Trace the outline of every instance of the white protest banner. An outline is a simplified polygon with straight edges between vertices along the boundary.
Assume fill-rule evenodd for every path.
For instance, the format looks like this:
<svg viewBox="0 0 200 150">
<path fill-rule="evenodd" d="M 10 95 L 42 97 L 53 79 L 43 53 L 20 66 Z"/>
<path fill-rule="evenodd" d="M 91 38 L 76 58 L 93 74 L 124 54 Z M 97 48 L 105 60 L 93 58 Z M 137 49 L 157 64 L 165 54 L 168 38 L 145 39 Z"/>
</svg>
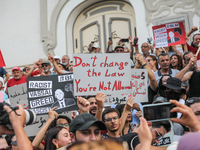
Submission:
<svg viewBox="0 0 200 150">
<path fill-rule="evenodd" d="M 115 105 L 120 104 L 125 104 L 128 99 L 129 96 L 133 97 L 135 103 L 142 102 L 148 102 L 148 91 L 147 84 L 148 74 L 148 70 L 146 69 L 131 69 L 131 83 L 132 91 L 130 93 L 120 94 L 122 95 L 116 94 L 112 94 L 114 95 L 107 96 L 104 102 L 104 105 L 107 106 Z"/>
<path fill-rule="evenodd" d="M 30 125 L 25 126 L 24 129 L 26 133 L 27 136 L 30 137 L 28 136 L 33 136 L 37 135 L 37 134 L 41 129 L 47 121 L 48 119 L 48 115 L 46 114 L 47 115 L 42 115 L 38 116 L 37 114 L 37 118 L 35 123 Z"/>
<path fill-rule="evenodd" d="M 11 105 L 11 106 L 15 107 L 18 104 L 22 105 L 24 109 L 28 109 L 28 105 L 27 94 L 27 83 L 23 83 L 23 84 L 16 85 L 8 88 L 8 92 L 9 98 Z"/>
<path fill-rule="evenodd" d="M 105 94 L 114 94 L 127 93 L 131 92 L 130 81 L 131 78 L 130 73 L 131 75 L 130 55 L 129 53 L 111 54 L 106 53 L 108 54 L 76 54 L 73 56 L 73 60 L 74 66 L 73 65 L 74 81 L 74 92 L 76 96 L 89 95 L 95 95 L 99 92 L 103 92 Z"/>
<path fill-rule="evenodd" d="M 25 131 L 27 136 L 35 136 L 41 129 L 47 121 L 48 119 L 48 115 L 46 114 L 44 115 L 37 115 L 37 118 L 35 123 L 30 125 L 28 125 L 25 127 L 24 128 Z M 71 111 L 67 112 L 63 112 L 62 115 L 68 116 L 71 120 L 72 119 L 71 115 Z"/>
<path fill-rule="evenodd" d="M 131 77 L 131 81 L 132 93 L 128 96 L 132 96 L 134 99 L 134 101 L 135 103 L 140 102 L 148 102 L 148 88 L 147 84 L 148 74 L 148 70 L 146 69 L 132 69 Z"/>
</svg>

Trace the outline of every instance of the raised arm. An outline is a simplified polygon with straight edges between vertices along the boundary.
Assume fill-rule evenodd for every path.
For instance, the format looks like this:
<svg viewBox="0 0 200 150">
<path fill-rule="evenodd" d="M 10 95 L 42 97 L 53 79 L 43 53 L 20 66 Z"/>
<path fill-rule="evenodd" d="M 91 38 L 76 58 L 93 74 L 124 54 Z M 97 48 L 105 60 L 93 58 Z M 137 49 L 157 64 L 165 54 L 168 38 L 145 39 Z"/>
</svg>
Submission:
<svg viewBox="0 0 200 150">
<path fill-rule="evenodd" d="M 106 53 L 109 53 L 110 49 L 111 44 L 112 46 L 112 40 L 111 42 L 109 39 L 107 48 Z"/>
<path fill-rule="evenodd" d="M 5 74 L 6 78 L 4 81 L 4 83 L 6 83 L 10 77 L 11 76 L 7 73 Z"/>
<path fill-rule="evenodd" d="M 119 129 L 119 134 L 122 135 L 122 131 L 124 127 L 126 120 L 127 117 L 129 112 L 130 112 L 132 107 L 133 107 L 134 101 L 132 97 L 129 97 L 125 106 L 124 105 L 124 110 L 121 116 L 121 123 Z"/>
<path fill-rule="evenodd" d="M 28 138 L 23 128 L 23 126 L 25 122 L 26 118 L 26 114 L 22 106 L 21 105 L 17 105 L 17 107 L 20 109 L 16 110 L 16 114 L 10 107 L 6 106 L 4 106 L 4 108 L 9 115 L 9 118 L 15 133 L 17 140 L 17 149 L 22 150 L 33 150 L 31 143 Z"/>
<path fill-rule="evenodd" d="M 155 76 L 153 72 L 148 66 L 145 61 L 142 55 L 141 54 L 137 54 L 136 56 L 136 60 L 138 60 L 141 65 L 142 67 L 143 65 L 143 69 L 148 69 L 148 77 L 150 80 L 150 86 L 152 90 L 157 91 L 157 82 Z"/>
<path fill-rule="evenodd" d="M 32 72 L 37 68 L 40 66 L 36 65 L 38 64 L 34 62 L 33 68 L 26 74 L 27 77 L 31 77 Z"/>
<path fill-rule="evenodd" d="M 173 45 L 172 48 L 176 53 L 176 54 L 181 56 L 183 59 L 183 57 L 182 53 L 177 50 L 176 45 Z"/>
<path fill-rule="evenodd" d="M 180 71 L 174 76 L 184 82 L 185 81 L 189 80 L 191 77 L 193 73 L 192 71 L 187 72 L 190 68 L 191 66 L 196 65 L 196 60 L 197 62 L 196 56 L 193 56 L 190 60 L 188 64 Z"/>
<path fill-rule="evenodd" d="M 195 26 L 194 25 L 191 29 L 186 35 L 188 37 L 194 32 L 198 30 L 199 29 Z"/>
<path fill-rule="evenodd" d="M 55 70 L 56 70 L 57 74 L 63 74 L 63 70 L 59 68 L 55 60 L 51 54 L 49 52 L 48 55 L 49 53 L 48 59 L 51 63 L 52 62 L 53 65 Z"/>
<path fill-rule="evenodd" d="M 35 137 L 33 141 L 32 140 L 32 145 L 34 149 L 40 150 L 44 150 L 44 145 L 40 143 L 42 142 L 40 141 L 42 141 L 45 134 L 49 126 L 55 118 L 59 117 L 58 116 L 57 112 L 54 111 L 54 109 L 58 108 L 56 107 L 52 108 L 48 113 L 49 117 L 46 123 L 45 124 L 38 133 Z"/>
<path fill-rule="evenodd" d="M 106 99 L 106 95 L 102 93 L 99 92 L 99 94 L 98 92 L 95 98 L 97 103 L 98 108 L 97 106 L 97 111 L 95 116 L 97 119 L 102 121 L 102 113 L 104 106 L 104 100 Z"/>
<path fill-rule="evenodd" d="M 81 97 L 77 97 L 77 104 L 79 108 L 79 114 L 83 113 L 86 112 L 84 113 L 89 113 L 90 104 L 89 101 Z"/>
</svg>

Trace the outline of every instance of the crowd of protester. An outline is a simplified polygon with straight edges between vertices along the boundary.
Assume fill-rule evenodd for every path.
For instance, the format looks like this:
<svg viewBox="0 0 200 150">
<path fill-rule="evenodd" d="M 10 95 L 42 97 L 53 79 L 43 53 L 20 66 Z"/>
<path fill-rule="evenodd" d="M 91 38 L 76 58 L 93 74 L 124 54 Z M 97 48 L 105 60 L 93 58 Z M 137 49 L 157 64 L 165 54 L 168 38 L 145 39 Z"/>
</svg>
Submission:
<svg viewBox="0 0 200 150">
<path fill-rule="evenodd" d="M 200 149 L 200 145 L 198 141 L 200 137 L 200 107 L 200 54 L 196 55 L 200 41 L 200 33 L 193 34 L 192 43 L 188 44 L 188 37 L 199 28 L 192 27 L 186 38 L 187 43 L 180 45 L 176 45 L 168 47 L 156 48 L 154 43 L 151 44 L 146 42 L 142 43 L 141 48 L 128 36 L 128 42 L 123 42 L 121 38 L 114 50 L 111 50 L 112 41 L 109 39 L 106 53 L 130 53 L 130 61 L 132 69 L 148 69 L 148 103 L 134 103 L 133 97 L 129 97 L 126 104 L 120 104 L 109 107 L 104 107 L 105 94 L 99 93 L 83 97 L 77 97 L 77 103 L 79 110 L 71 111 L 72 119 L 64 115 L 58 114 L 55 110 L 57 107 L 52 108 L 48 114 L 48 120 L 34 138 L 27 137 L 23 128 L 26 115 L 22 106 L 18 104 L 18 111 L 6 106 L 2 108 L 9 114 L 9 118 L 13 129 L 8 129 L 5 125 L 0 125 L 0 149 L 27 150 L 35 149 L 36 150 L 45 150 L 66 149 L 70 150 L 87 149 L 110 149 L 151 150 L 162 150 L 166 149 L 171 150 L 184 150 L 188 149 L 195 150 Z M 4 68 L 0 68 L 0 89 L 4 94 L 4 99 L 5 103 L 9 103 L 8 88 L 19 84 L 26 83 L 26 77 L 47 76 L 57 74 L 73 73 L 73 63 L 68 55 L 63 55 L 62 58 L 58 56 L 53 57 L 50 53 L 47 59 L 39 59 L 34 63 L 33 67 L 27 66 L 23 68 L 15 67 L 12 68 L 12 79 Z M 148 104 L 163 103 L 170 102 L 177 106 L 172 109 L 171 112 L 177 112 L 177 117 L 170 120 L 154 122 L 148 122 L 142 117 L 143 105 Z M 174 135 L 182 136 L 178 142 L 171 141 L 170 145 L 162 147 L 158 147 L 160 140 L 169 132 L 173 132 Z M 102 53 L 100 47 L 97 43 L 91 42 L 88 47 L 88 53 Z M 130 49 L 127 47 L 130 43 Z"/>
</svg>

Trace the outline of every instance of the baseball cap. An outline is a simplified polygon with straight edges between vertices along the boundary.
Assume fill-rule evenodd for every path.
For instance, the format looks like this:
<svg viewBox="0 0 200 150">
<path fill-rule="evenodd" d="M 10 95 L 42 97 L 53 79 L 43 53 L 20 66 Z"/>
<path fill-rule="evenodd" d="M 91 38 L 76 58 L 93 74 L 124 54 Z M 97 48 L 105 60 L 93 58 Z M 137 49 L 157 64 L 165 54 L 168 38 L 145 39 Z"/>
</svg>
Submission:
<svg viewBox="0 0 200 150">
<path fill-rule="evenodd" d="M 96 43 L 95 42 L 92 46 L 93 49 L 93 47 L 96 48 L 100 48 L 100 46 Z"/>
<path fill-rule="evenodd" d="M 58 56 L 54 56 L 54 59 L 58 59 L 60 60 L 62 59 Z"/>
<path fill-rule="evenodd" d="M 185 89 L 181 87 L 181 83 L 182 83 L 180 79 L 173 77 L 167 79 L 167 84 L 160 85 L 162 86 L 160 87 L 164 87 L 175 90 L 182 90 L 183 93 L 186 93 L 186 90 Z"/>
<path fill-rule="evenodd" d="M 44 62 L 40 65 L 46 64 L 49 64 L 50 66 L 50 62 L 47 60 L 43 61 Z"/>
<path fill-rule="evenodd" d="M 123 49 L 125 48 L 121 45 L 117 45 L 114 50 L 116 50 L 118 48 L 123 48 Z"/>
<path fill-rule="evenodd" d="M 16 70 L 20 70 L 18 71 L 22 70 L 18 67 L 14 67 L 13 66 L 12 71 Z"/>
<path fill-rule="evenodd" d="M 100 121 L 92 115 L 88 113 L 83 113 L 79 115 L 74 118 L 71 122 L 69 126 L 70 126 L 70 132 L 75 133 L 76 131 L 77 130 L 81 130 L 79 131 L 85 130 L 87 129 L 95 123 L 97 123 L 97 127 L 98 126 L 100 130 L 106 130 L 106 128 L 105 124 L 101 121 Z"/>
</svg>

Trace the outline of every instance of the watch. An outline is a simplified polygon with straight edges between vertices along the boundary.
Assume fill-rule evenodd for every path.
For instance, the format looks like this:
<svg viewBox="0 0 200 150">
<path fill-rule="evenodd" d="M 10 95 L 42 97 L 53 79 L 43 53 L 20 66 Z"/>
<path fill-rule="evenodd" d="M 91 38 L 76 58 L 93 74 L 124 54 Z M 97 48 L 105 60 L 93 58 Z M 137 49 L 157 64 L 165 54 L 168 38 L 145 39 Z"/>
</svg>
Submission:
<svg viewBox="0 0 200 150">
<path fill-rule="evenodd" d="M 146 67 L 147 63 L 146 63 L 142 65 L 142 67 L 143 69 L 145 65 Z"/>
</svg>

